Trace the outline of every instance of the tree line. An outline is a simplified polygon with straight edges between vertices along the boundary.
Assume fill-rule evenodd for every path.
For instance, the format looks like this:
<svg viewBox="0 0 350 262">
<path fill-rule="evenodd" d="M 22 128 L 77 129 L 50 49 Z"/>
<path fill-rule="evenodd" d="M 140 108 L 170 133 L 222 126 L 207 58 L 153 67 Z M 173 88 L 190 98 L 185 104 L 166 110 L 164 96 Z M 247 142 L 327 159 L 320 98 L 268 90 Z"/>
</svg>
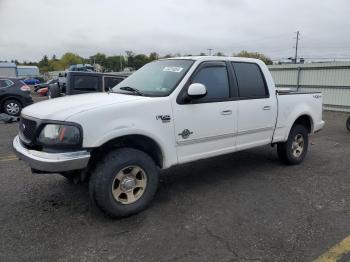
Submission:
<svg viewBox="0 0 350 262">
<path fill-rule="evenodd" d="M 183 55 L 178 53 L 174 54 L 169 54 L 162 56 L 155 52 L 150 53 L 149 55 L 143 54 L 136 54 L 132 51 L 126 51 L 126 55 L 120 55 L 108 56 L 102 53 L 98 53 L 87 58 L 84 58 L 76 54 L 69 52 L 64 54 L 58 59 L 55 54 L 50 58 L 46 55 L 38 62 L 30 62 L 24 61 L 22 63 L 16 60 L 10 61 L 20 65 L 34 65 L 38 66 L 41 73 L 45 73 L 51 71 L 62 71 L 66 69 L 71 65 L 78 64 L 98 64 L 102 67 L 103 71 L 110 72 L 116 72 L 121 71 L 127 67 L 133 70 L 137 70 L 147 63 L 162 58 L 178 57 Z M 259 58 L 267 64 L 272 64 L 272 60 L 266 55 L 256 52 L 250 52 L 243 50 L 237 53 L 232 56 L 240 57 Z M 225 56 L 225 54 L 221 52 L 216 52 L 214 56 Z M 199 56 L 205 56 L 205 53 L 200 53 Z M 186 54 L 182 56 L 192 56 L 192 54 Z"/>
</svg>

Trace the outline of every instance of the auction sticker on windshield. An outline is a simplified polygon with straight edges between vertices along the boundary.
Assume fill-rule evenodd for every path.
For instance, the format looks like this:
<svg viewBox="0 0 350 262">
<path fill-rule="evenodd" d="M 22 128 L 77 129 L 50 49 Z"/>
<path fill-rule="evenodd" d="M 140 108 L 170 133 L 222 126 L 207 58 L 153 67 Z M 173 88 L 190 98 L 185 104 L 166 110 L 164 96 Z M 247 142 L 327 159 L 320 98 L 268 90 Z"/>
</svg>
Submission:
<svg viewBox="0 0 350 262">
<path fill-rule="evenodd" d="M 172 72 L 180 73 L 183 69 L 182 67 L 164 67 L 163 71 Z"/>
</svg>

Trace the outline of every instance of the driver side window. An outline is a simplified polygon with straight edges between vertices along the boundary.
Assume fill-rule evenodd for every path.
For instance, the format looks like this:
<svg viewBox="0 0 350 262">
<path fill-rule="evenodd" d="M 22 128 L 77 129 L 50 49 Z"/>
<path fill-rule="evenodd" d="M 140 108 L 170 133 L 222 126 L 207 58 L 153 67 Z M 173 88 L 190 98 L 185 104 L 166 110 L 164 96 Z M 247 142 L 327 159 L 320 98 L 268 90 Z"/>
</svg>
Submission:
<svg viewBox="0 0 350 262">
<path fill-rule="evenodd" d="M 207 95 L 202 98 L 196 101 L 201 101 L 223 99 L 229 98 L 230 94 L 228 75 L 227 70 L 225 66 L 209 66 L 201 69 L 197 73 L 193 79 L 191 83 L 199 83 L 204 84 L 207 90 Z"/>
</svg>

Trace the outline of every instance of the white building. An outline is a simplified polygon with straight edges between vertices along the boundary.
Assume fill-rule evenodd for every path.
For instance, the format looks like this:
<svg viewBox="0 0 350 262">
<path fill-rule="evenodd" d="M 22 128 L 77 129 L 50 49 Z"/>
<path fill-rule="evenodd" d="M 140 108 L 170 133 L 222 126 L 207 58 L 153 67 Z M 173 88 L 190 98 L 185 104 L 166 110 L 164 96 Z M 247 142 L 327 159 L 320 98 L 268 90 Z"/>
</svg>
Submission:
<svg viewBox="0 0 350 262">
<path fill-rule="evenodd" d="M 17 66 L 17 73 L 18 77 L 35 77 L 40 75 L 39 70 L 40 69 L 36 66 Z"/>
</svg>

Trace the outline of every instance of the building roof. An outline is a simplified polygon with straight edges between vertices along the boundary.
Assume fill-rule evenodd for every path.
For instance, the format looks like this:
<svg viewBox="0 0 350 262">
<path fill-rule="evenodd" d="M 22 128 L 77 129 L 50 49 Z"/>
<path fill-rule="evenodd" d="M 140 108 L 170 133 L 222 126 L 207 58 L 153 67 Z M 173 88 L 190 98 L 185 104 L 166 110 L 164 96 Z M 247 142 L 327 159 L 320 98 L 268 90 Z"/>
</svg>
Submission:
<svg viewBox="0 0 350 262">
<path fill-rule="evenodd" d="M 16 67 L 19 69 L 38 69 L 38 66 L 26 66 L 20 65 Z"/>
<path fill-rule="evenodd" d="M 350 66 L 350 61 L 339 61 L 335 62 L 317 62 L 313 63 L 297 64 L 283 64 L 269 65 L 268 68 L 273 70 L 274 69 L 289 69 L 302 68 L 306 69 L 325 68 L 349 68 Z"/>
<path fill-rule="evenodd" d="M 4 67 L 9 68 L 7 67 L 12 67 L 16 68 L 16 64 L 15 63 L 7 62 L 0 62 L 0 67 Z"/>
</svg>

